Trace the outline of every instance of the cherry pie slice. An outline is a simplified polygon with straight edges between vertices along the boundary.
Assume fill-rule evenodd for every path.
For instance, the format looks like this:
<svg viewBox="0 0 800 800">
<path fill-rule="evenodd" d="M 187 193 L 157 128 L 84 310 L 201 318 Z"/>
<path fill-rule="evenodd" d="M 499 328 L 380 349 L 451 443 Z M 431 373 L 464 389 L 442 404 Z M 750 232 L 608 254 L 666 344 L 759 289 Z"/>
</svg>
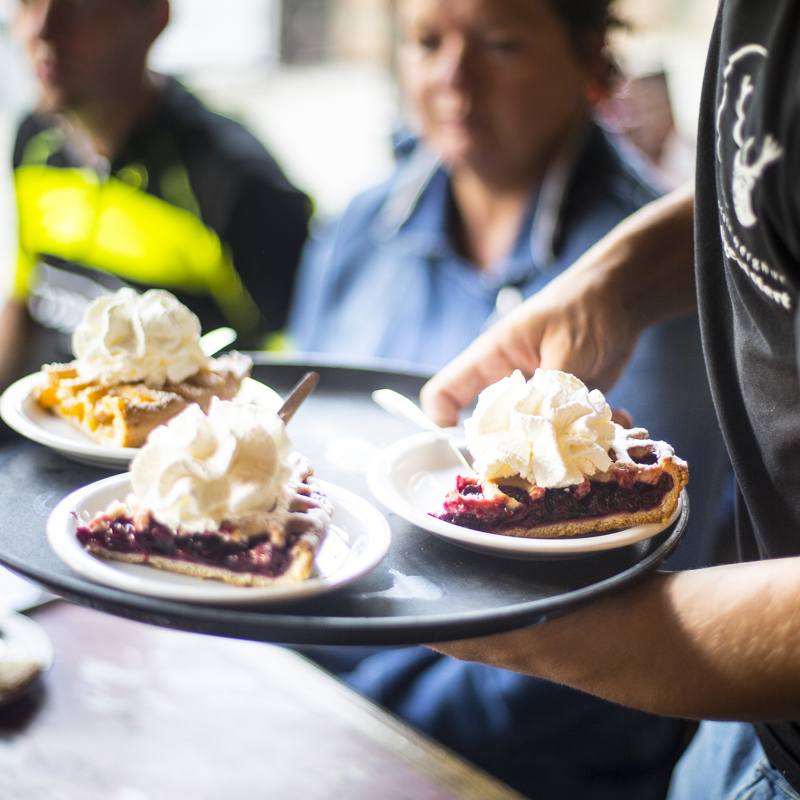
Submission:
<svg viewBox="0 0 800 800">
<path fill-rule="evenodd" d="M 681 491 L 688 482 L 688 467 L 665 442 L 649 440 L 643 428 L 627 431 L 629 438 L 615 441 L 609 454 L 613 463 L 607 471 L 596 473 L 579 484 L 563 488 L 541 488 L 518 476 L 488 480 L 476 475 L 460 475 L 453 490 L 446 496 L 443 513 L 435 515 L 439 519 L 472 529 L 518 537 L 547 538 L 577 536 L 653 522 L 667 523 L 676 510 Z"/>
<path fill-rule="evenodd" d="M 118 501 L 75 531 L 79 542 L 92 554 L 109 559 L 142 564 L 203 579 L 215 579 L 240 586 L 269 586 L 301 582 L 312 575 L 316 553 L 324 538 L 332 513 L 330 503 L 311 481 L 313 472 L 306 458 L 293 453 L 290 460 L 293 476 L 287 516 L 282 522 L 265 526 L 260 530 L 242 530 L 223 522 L 219 529 L 195 533 L 176 530 L 157 521 L 149 511 L 135 509 Z"/>
</svg>

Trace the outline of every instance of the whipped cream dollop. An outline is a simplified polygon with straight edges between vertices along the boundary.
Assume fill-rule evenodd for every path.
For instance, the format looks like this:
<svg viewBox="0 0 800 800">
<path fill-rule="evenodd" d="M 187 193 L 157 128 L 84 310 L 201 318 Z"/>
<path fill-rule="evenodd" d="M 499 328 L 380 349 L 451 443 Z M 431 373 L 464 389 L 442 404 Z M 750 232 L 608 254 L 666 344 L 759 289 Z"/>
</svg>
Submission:
<svg viewBox="0 0 800 800">
<path fill-rule="evenodd" d="M 560 371 L 537 369 L 528 382 L 519 370 L 480 393 L 473 417 L 465 421 L 466 443 L 475 460 L 475 469 L 489 480 L 519 475 L 542 488 L 561 488 L 582 483 L 586 476 L 607 470 L 612 462 L 608 452 L 616 435 L 616 426 L 611 420 L 611 410 L 600 390 L 589 390 L 577 377 Z"/>
<path fill-rule="evenodd" d="M 287 513 L 286 485 L 289 474 L 287 459 L 290 443 L 284 424 L 275 412 L 258 405 L 236 401 L 223 401 L 213 398 L 207 415 L 196 405 L 190 405 L 166 424 L 155 429 L 131 464 L 133 503 L 141 509 L 151 511 L 158 521 L 173 528 L 191 532 L 217 530 L 223 521 L 248 529 L 248 522 L 270 523 Z"/>
<path fill-rule="evenodd" d="M 99 297 L 88 306 L 83 319 L 74 331 L 72 345 L 76 360 L 75 365 L 81 378 L 109 385 L 142 382 L 152 387 L 161 387 L 168 381 L 177 383 L 195 374 L 212 360 L 202 353 L 199 343 L 201 327 L 198 318 L 171 294 L 162 290 L 149 290 L 141 295 L 129 288 L 123 288 L 113 294 Z"/>
</svg>

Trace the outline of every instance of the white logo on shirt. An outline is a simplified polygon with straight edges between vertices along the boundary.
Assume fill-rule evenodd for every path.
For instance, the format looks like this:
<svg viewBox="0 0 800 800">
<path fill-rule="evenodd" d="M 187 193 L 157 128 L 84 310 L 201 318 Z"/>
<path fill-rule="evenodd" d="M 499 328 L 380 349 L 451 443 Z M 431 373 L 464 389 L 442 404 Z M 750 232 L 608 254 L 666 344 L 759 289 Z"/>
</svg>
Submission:
<svg viewBox="0 0 800 800">
<path fill-rule="evenodd" d="M 754 89 L 754 70 L 738 63 L 749 57 L 755 57 L 757 63 L 768 57 L 768 52 L 762 45 L 750 44 L 735 51 L 729 58 L 723 72 L 723 89 L 716 116 L 717 158 L 721 166 L 720 175 L 731 175 L 730 195 L 723 191 L 719 207 L 720 231 L 724 253 L 728 262 L 740 268 L 762 295 L 787 310 L 791 310 L 793 305 L 785 277 L 769 263 L 757 242 L 760 234 L 747 235 L 747 230 L 755 228 L 759 220 L 753 204 L 753 194 L 766 168 L 780 159 L 784 149 L 770 133 L 763 134 L 759 147 L 755 136 L 745 137 L 748 109 Z M 732 108 L 728 107 L 732 98 Z"/>
<path fill-rule="evenodd" d="M 738 220 L 743 227 L 749 228 L 755 226 L 758 219 L 753 209 L 752 194 L 757 182 L 768 165 L 778 160 L 783 153 L 783 149 L 771 134 L 765 134 L 758 155 L 751 155 L 756 140 L 752 135 L 745 140 L 742 132 L 746 120 L 748 100 L 753 91 L 752 77 L 746 73 L 741 77 L 734 107 L 736 120 L 732 127 L 731 136 L 738 148 L 733 161 L 732 192 L 734 208 Z M 762 45 L 747 45 L 734 52 L 729 58 L 724 71 L 724 81 L 723 95 L 717 113 L 717 151 L 719 160 L 722 161 L 720 148 L 722 137 L 721 125 L 723 113 L 728 100 L 729 78 L 736 62 L 750 55 L 757 55 L 766 58 L 768 53 Z"/>
</svg>

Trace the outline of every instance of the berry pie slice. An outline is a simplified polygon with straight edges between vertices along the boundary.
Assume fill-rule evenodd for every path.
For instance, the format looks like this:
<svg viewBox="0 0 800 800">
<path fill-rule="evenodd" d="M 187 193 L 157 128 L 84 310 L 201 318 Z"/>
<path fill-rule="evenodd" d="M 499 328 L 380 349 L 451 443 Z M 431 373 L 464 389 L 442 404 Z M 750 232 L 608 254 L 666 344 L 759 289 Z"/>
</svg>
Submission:
<svg viewBox="0 0 800 800">
<path fill-rule="evenodd" d="M 571 537 L 624 528 L 644 523 L 667 523 L 675 512 L 681 492 L 688 481 L 688 467 L 668 443 L 650 440 L 645 429 L 619 430 L 626 435 L 615 437 L 608 452 L 612 464 L 607 469 L 587 476 L 579 483 L 561 488 L 543 488 L 517 475 L 487 479 L 477 475 L 460 475 L 453 490 L 446 497 L 442 513 L 436 515 L 439 519 L 472 529 L 513 536 L 542 538 Z"/>
<path fill-rule="evenodd" d="M 286 513 L 278 515 L 274 521 L 265 525 L 251 522 L 240 527 L 224 522 L 217 529 L 198 531 L 177 530 L 158 521 L 151 512 L 117 502 L 76 530 L 78 541 L 92 554 L 108 559 L 141 564 L 204 579 L 215 579 L 239 586 L 258 587 L 297 583 L 312 575 L 315 555 L 325 535 L 332 513 L 331 504 L 314 485 L 312 468 L 307 459 L 295 452 L 289 456 L 290 476 L 281 505 L 285 505 Z"/>
</svg>

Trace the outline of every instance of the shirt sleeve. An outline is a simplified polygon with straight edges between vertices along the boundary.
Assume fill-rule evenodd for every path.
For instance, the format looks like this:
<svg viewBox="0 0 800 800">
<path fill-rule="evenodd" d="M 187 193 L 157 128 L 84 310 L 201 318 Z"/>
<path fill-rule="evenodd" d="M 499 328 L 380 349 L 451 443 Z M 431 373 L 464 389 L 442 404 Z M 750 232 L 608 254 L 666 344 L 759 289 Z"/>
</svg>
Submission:
<svg viewBox="0 0 800 800">
<path fill-rule="evenodd" d="M 308 232 L 310 201 L 303 193 L 293 189 L 286 190 L 255 174 L 241 185 L 233 204 L 228 226 L 222 237 L 231 249 L 234 267 L 259 309 L 264 321 L 264 332 L 278 331 L 284 327 L 287 319 L 289 302 L 302 248 Z"/>
</svg>

